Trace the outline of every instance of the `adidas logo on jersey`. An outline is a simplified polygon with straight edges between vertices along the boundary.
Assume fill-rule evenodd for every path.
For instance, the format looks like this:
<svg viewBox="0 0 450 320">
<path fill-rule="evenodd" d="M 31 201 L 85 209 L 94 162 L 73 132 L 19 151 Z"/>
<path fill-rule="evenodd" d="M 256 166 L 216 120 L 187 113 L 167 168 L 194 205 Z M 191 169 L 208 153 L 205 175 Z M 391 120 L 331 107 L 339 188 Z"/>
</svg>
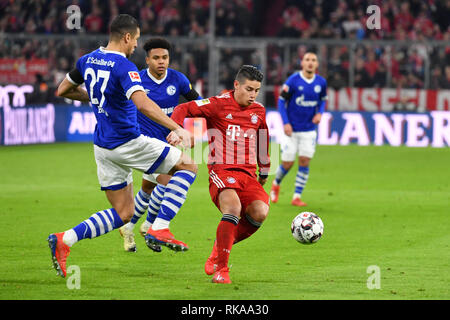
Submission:
<svg viewBox="0 0 450 320">
<path fill-rule="evenodd" d="M 227 115 L 226 118 L 227 119 L 233 119 L 232 114 L 231 113 Z"/>
</svg>

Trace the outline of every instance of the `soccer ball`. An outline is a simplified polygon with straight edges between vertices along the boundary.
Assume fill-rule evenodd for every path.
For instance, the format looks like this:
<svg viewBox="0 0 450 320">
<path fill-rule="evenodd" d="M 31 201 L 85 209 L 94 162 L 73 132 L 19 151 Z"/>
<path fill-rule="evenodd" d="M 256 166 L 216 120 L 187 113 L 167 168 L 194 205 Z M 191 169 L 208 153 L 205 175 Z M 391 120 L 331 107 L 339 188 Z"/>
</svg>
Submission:
<svg viewBox="0 0 450 320">
<path fill-rule="evenodd" d="M 292 222 L 291 227 L 291 231 L 294 238 L 299 242 L 303 244 L 311 244 L 316 242 L 320 239 L 323 234 L 324 225 L 322 221 L 319 216 L 314 213 L 310 212 L 302 212 L 295 217 Z"/>
</svg>

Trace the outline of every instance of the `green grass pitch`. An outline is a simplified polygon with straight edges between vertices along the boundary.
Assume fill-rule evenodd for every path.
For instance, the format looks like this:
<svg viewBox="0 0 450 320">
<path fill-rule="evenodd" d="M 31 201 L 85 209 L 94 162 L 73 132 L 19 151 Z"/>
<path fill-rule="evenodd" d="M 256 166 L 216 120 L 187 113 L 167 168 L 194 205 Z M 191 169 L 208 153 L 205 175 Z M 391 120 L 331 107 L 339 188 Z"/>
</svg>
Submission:
<svg viewBox="0 0 450 320">
<path fill-rule="evenodd" d="M 204 274 L 203 265 L 211 250 L 220 214 L 209 198 L 207 167 L 203 164 L 199 166 L 199 174 L 181 211 L 172 222 L 171 229 L 178 238 L 190 244 L 190 251 L 178 253 L 165 249 L 159 254 L 149 250 L 141 236 L 136 232 L 138 251 L 133 253 L 124 252 L 119 232 L 114 231 L 93 240 L 84 240 L 74 245 L 67 265 L 79 267 L 79 289 L 72 287 L 52 269 L 50 255 L 46 239 L 49 234 L 69 229 L 99 210 L 110 207 L 98 184 L 92 144 L 55 144 L 14 147 L 0 147 L 0 215 L 2 228 L 0 234 L 0 299 L 20 300 L 25 299 L 128 299 L 219 300 L 388 299 L 450 299 L 450 149 L 391 147 L 319 146 L 311 165 L 310 177 L 302 198 L 310 205 L 303 210 L 292 207 L 290 203 L 296 170 L 291 171 L 282 184 L 279 203 L 271 205 L 269 216 L 259 231 L 250 238 L 235 246 L 230 257 L 232 285 L 218 285 L 210 283 L 211 277 Z M 324 221 L 324 235 L 318 243 L 309 246 L 296 243 L 290 232 L 290 223 L 299 212 L 307 210 L 317 213 Z M 379 275 L 379 288 L 368 289 L 372 280 Z M 134 175 L 136 192 L 141 180 L 139 172 Z M 379 273 L 370 273 L 372 266 L 379 269 Z M 271 176 L 265 188 L 270 190 Z"/>
</svg>

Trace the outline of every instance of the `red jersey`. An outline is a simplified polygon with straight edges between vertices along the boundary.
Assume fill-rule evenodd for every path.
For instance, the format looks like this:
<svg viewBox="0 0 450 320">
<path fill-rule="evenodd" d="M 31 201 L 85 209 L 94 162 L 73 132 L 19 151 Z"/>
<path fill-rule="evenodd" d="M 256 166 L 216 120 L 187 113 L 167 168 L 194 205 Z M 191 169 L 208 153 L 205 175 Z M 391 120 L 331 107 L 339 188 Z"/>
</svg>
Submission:
<svg viewBox="0 0 450 320">
<path fill-rule="evenodd" d="M 171 117 L 176 122 L 182 126 L 185 118 L 200 117 L 206 118 L 209 148 L 208 167 L 209 171 L 213 170 L 230 169 L 244 171 L 252 176 L 256 176 L 256 166 L 258 163 L 260 174 L 267 175 L 270 168 L 270 160 L 268 152 L 269 138 L 268 129 L 265 118 L 265 109 L 263 105 L 256 102 L 247 107 L 241 107 L 235 100 L 233 95 L 234 91 L 231 91 L 219 96 L 201 100 L 196 100 L 181 104 L 176 107 Z"/>
</svg>

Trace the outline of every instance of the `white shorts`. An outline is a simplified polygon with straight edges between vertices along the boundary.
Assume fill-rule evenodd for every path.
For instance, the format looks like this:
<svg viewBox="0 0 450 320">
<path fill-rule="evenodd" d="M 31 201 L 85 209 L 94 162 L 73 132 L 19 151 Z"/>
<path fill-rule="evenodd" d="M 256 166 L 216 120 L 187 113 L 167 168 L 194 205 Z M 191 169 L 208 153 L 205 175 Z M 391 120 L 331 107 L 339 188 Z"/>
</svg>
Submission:
<svg viewBox="0 0 450 320">
<path fill-rule="evenodd" d="M 158 184 L 157 179 L 156 181 L 157 177 L 161 174 L 157 173 L 149 174 L 144 173 L 142 177 L 142 178 L 155 184 Z"/>
<path fill-rule="evenodd" d="M 311 158 L 313 158 L 315 151 L 316 147 L 317 131 L 313 130 L 314 131 L 297 132 L 293 132 L 290 137 L 285 135 L 284 136 L 281 142 L 281 161 L 291 162 L 296 160 L 296 155 Z"/>
<path fill-rule="evenodd" d="M 155 138 L 150 138 L 141 134 L 140 136 L 114 149 L 110 150 L 94 145 L 94 153 L 97 166 L 97 173 L 99 182 L 102 190 L 117 190 L 123 188 L 132 182 L 132 168 L 148 174 L 159 173 L 167 173 L 171 170 L 181 157 L 182 151 L 170 145 Z"/>
</svg>

